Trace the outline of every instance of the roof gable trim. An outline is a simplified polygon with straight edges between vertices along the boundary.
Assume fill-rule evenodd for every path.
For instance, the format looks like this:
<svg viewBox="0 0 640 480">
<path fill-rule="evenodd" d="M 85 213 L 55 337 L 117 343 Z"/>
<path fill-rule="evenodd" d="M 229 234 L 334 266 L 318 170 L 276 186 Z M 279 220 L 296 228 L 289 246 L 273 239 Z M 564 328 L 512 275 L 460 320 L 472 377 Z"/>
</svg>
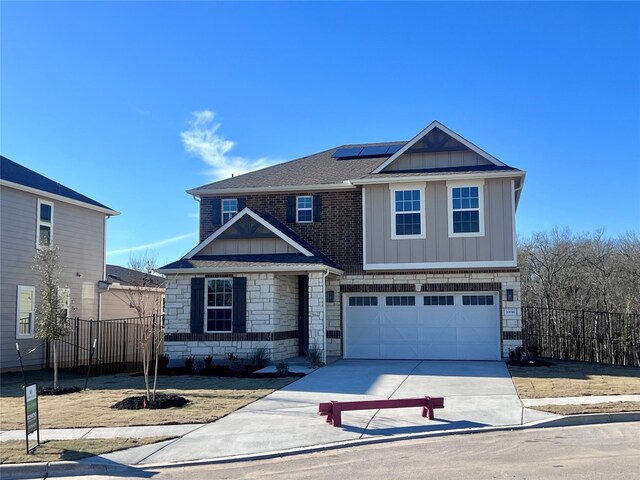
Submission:
<svg viewBox="0 0 640 480">
<path fill-rule="evenodd" d="M 418 142 L 422 138 L 435 128 L 438 128 L 479 155 L 485 158 L 497 166 L 506 166 L 505 164 L 486 152 L 437 121 L 434 121 L 425 128 L 393 155 L 384 162 L 374 169 L 371 173 L 379 173 Z"/>
<path fill-rule="evenodd" d="M 275 227 L 265 219 L 258 215 L 249 208 L 248 207 L 237 213 L 231 220 L 230 220 L 222 226 L 183 257 L 185 259 L 190 259 L 205 248 L 246 215 L 250 216 L 252 218 L 298 251 L 306 256 L 310 257 L 314 256 L 313 253 L 308 250 Z"/>
</svg>

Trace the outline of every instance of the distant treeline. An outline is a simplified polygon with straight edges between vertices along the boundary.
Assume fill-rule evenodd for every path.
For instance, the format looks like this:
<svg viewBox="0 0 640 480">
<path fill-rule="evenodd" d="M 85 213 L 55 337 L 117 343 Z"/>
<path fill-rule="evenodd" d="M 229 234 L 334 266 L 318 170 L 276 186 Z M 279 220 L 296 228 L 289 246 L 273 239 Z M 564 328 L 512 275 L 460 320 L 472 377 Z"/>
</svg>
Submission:
<svg viewBox="0 0 640 480">
<path fill-rule="evenodd" d="M 549 232 L 534 233 L 531 237 L 518 240 L 518 253 L 522 287 L 522 305 L 559 309 L 571 309 L 640 314 L 640 239 L 634 231 L 616 238 L 607 238 L 601 230 L 592 234 L 576 235 L 566 230 L 555 229 Z"/>
</svg>

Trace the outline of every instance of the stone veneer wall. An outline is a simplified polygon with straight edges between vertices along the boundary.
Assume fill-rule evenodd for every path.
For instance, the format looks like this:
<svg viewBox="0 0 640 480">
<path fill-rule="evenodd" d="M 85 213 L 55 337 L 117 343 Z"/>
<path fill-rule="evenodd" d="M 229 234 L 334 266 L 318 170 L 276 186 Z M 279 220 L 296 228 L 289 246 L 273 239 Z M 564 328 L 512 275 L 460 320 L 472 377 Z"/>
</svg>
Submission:
<svg viewBox="0 0 640 480">
<path fill-rule="evenodd" d="M 400 291 L 414 292 L 427 291 L 422 285 L 432 285 L 438 291 L 464 291 L 464 284 L 475 284 L 468 288 L 486 288 L 482 284 L 501 284 L 500 299 L 500 309 L 502 333 L 502 351 L 504 356 L 508 356 L 509 350 L 522 345 L 522 327 L 520 287 L 520 272 L 514 269 L 506 271 L 421 273 L 388 273 L 334 276 L 329 276 L 326 289 L 334 291 L 334 303 L 327 303 L 327 355 L 341 356 L 343 352 L 342 347 L 343 328 L 342 307 L 342 292 L 359 290 L 371 292 Z M 506 289 L 514 289 L 514 301 L 506 301 Z M 514 315 L 504 315 L 507 308 L 516 310 Z M 417 284 L 421 290 L 415 289 Z"/>
<path fill-rule="evenodd" d="M 279 332 L 281 337 L 285 332 L 292 333 L 291 338 L 277 339 L 269 341 L 255 340 L 216 340 L 202 338 L 196 340 L 188 338 L 190 333 L 191 276 L 185 275 L 170 275 L 167 280 L 165 312 L 165 332 L 170 340 L 165 340 L 164 348 L 174 361 L 191 355 L 202 357 L 210 354 L 216 357 L 226 357 L 230 352 L 246 358 L 258 348 L 264 347 L 268 350 L 272 360 L 279 360 L 297 355 L 298 349 L 297 334 L 293 335 L 297 329 L 297 275 L 278 275 L 271 273 L 232 275 L 247 277 L 247 333 L 264 334 Z M 175 340 L 170 337 L 181 336 L 172 334 L 185 334 L 186 339 Z"/>
</svg>

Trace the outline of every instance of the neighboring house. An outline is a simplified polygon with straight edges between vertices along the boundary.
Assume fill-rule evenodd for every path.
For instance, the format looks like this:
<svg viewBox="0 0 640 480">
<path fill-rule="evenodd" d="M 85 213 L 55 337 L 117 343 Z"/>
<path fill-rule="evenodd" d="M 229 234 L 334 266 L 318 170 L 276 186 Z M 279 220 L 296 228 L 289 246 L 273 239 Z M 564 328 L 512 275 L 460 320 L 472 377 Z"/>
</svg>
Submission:
<svg viewBox="0 0 640 480">
<path fill-rule="evenodd" d="M 165 278 L 157 275 L 142 272 L 119 266 L 106 264 L 106 287 L 101 296 L 102 320 L 133 318 L 137 318 L 140 310 L 144 316 L 161 315 L 163 310 L 165 287 Z M 138 311 L 135 307 L 140 307 Z"/>
<path fill-rule="evenodd" d="M 234 352 L 245 356 L 258 347 L 268 348 L 274 361 L 304 353 L 314 346 L 326 355 L 372 359 L 500 359 L 521 342 L 520 279 L 516 253 L 515 215 L 526 173 L 503 163 L 438 122 L 434 122 L 408 142 L 345 145 L 257 171 L 208 184 L 188 191 L 200 200 L 200 243 L 181 259 L 158 270 L 167 275 L 165 349 L 173 358 Z"/>
<path fill-rule="evenodd" d="M 39 278 L 33 270 L 33 258 L 37 248 L 54 245 L 60 248 L 61 284 L 61 294 L 69 304 L 73 316 L 89 319 L 99 319 L 99 282 L 104 279 L 106 219 L 119 213 L 112 209 L 4 157 L 0 157 L 0 334 L 0 370 L 19 368 L 15 344 L 20 343 L 25 367 L 42 367 L 44 360 L 43 340 L 34 339 L 34 329 L 38 320 L 35 314 L 35 307 L 40 298 L 38 290 Z M 26 354 L 36 347 L 34 353 Z"/>
</svg>

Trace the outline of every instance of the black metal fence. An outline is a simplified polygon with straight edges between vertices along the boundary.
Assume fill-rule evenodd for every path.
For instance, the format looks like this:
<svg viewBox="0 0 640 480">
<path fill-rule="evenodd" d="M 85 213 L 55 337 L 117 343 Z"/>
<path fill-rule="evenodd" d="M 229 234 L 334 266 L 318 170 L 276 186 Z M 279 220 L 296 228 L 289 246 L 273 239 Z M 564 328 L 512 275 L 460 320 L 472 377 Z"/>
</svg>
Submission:
<svg viewBox="0 0 640 480">
<path fill-rule="evenodd" d="M 152 350 L 150 359 L 163 353 L 163 343 L 153 342 L 155 338 L 162 338 L 162 320 L 161 316 L 152 315 L 147 317 L 139 318 L 130 318 L 94 321 L 77 318 L 70 319 L 71 329 L 67 336 L 56 342 L 56 346 L 58 367 L 72 370 L 81 373 L 85 373 L 91 360 L 91 372 L 95 374 L 104 374 L 134 372 L 142 369 L 142 345 L 146 342 Z M 45 359 L 47 368 L 53 367 L 53 351 L 51 342 L 47 342 Z M 95 348 L 92 355 L 92 349 L 95 343 Z"/>
<path fill-rule="evenodd" d="M 640 366 L 640 315 L 619 313 L 578 310 L 554 309 L 527 306 L 522 308 L 523 326 L 523 342 L 525 347 L 539 347 L 541 356 L 558 359 L 577 360 L 620 365 Z"/>
</svg>

